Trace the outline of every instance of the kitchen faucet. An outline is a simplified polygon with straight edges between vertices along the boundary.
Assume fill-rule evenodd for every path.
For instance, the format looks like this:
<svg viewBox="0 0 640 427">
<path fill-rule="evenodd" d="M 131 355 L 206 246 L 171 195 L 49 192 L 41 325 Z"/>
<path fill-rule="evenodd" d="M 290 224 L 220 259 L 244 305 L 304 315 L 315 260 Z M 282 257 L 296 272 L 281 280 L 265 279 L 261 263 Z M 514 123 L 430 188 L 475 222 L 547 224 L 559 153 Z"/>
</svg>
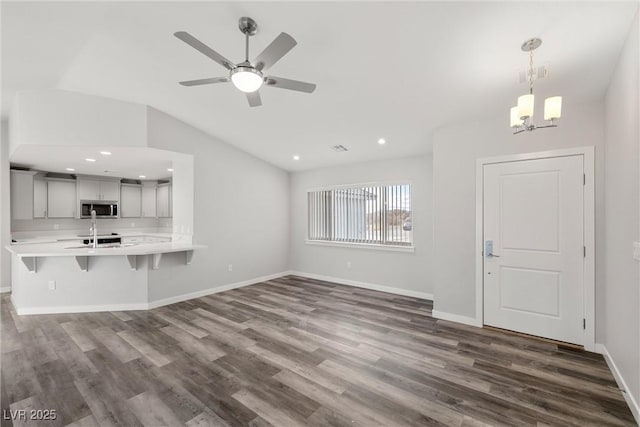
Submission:
<svg viewBox="0 0 640 427">
<path fill-rule="evenodd" d="M 97 248 L 97 235 L 98 237 L 97 228 L 97 224 L 96 211 L 92 209 L 91 214 L 91 225 L 89 233 L 90 235 L 90 240 L 92 237 L 92 248 Z"/>
</svg>

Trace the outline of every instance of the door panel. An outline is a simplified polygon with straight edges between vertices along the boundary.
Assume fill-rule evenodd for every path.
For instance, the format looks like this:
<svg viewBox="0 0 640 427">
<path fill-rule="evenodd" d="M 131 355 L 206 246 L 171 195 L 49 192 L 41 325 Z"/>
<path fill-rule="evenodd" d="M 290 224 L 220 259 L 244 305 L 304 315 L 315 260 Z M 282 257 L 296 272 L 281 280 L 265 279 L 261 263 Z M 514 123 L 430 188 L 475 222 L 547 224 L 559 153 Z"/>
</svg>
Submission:
<svg viewBox="0 0 640 427">
<path fill-rule="evenodd" d="M 484 166 L 484 191 L 483 195 L 484 239 L 493 241 L 493 256 L 484 256 L 484 324 L 577 344 L 583 344 L 583 190 L 583 155 L 573 156 L 490 164 Z"/>
<path fill-rule="evenodd" d="M 548 172 L 513 174 L 505 174 L 500 177 L 501 193 L 500 197 L 502 222 L 501 229 L 503 247 L 507 249 L 514 249 L 548 251 L 558 252 L 559 218 L 559 171 L 548 171 Z M 542 187 L 546 191 L 537 191 Z"/>
</svg>

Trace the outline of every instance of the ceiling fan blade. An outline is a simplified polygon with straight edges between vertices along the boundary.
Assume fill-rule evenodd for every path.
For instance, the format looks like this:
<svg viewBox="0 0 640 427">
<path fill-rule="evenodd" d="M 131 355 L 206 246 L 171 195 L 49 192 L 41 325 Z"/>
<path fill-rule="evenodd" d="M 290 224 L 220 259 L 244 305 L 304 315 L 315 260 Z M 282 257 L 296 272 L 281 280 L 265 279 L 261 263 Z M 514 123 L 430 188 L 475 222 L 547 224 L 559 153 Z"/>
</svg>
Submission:
<svg viewBox="0 0 640 427">
<path fill-rule="evenodd" d="M 270 76 L 265 79 L 265 84 L 269 86 L 308 93 L 312 93 L 316 88 L 316 84 L 309 83 L 300 81 L 283 78 L 274 76 Z"/>
<path fill-rule="evenodd" d="M 261 106 L 262 104 L 260 95 L 258 91 L 247 93 L 246 92 L 246 96 L 250 106 L 253 107 Z"/>
<path fill-rule="evenodd" d="M 266 47 L 256 58 L 254 62 L 255 68 L 261 71 L 266 70 L 272 66 L 294 47 L 295 47 L 297 43 L 291 36 L 286 33 L 282 32 L 273 40 L 271 44 Z"/>
<path fill-rule="evenodd" d="M 208 78 L 195 80 L 183 81 L 178 83 L 182 85 L 185 86 L 194 86 L 211 84 L 228 82 L 230 78 L 226 77 L 215 77 L 213 78 Z"/>
<path fill-rule="evenodd" d="M 229 70 L 233 69 L 236 65 L 218 53 L 185 31 L 175 32 L 174 36 L 181 40 L 205 55 Z"/>
</svg>

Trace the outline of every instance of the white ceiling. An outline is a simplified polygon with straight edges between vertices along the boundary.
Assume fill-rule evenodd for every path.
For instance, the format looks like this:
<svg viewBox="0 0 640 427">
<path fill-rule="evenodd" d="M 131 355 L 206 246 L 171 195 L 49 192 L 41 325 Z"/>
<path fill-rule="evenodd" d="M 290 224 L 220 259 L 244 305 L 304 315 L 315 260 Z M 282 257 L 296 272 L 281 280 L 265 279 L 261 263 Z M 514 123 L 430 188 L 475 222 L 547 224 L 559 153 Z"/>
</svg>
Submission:
<svg viewBox="0 0 640 427">
<path fill-rule="evenodd" d="M 535 86 L 541 97 L 563 94 L 565 113 L 576 103 L 602 99 L 617 58 L 639 4 L 632 2 L 401 2 L 232 2 L 86 2 L 2 3 L 2 114 L 6 116 L 15 90 L 56 87 L 151 105 L 289 171 L 344 163 L 414 155 L 431 151 L 430 134 L 440 126 L 504 114 L 507 127 L 509 108 L 527 87 L 517 82 L 517 73 L 528 65 L 528 56 L 519 50 L 521 42 L 535 35 L 544 39 L 536 54 L 536 64 L 549 63 L 552 75 Z M 177 81 L 225 75 L 225 69 L 172 36 L 175 31 L 186 30 L 234 62 L 243 60 L 244 38 L 237 28 L 237 18 L 247 15 L 257 20 L 260 32 L 252 39 L 251 58 L 269 44 L 281 31 L 289 32 L 299 44 L 270 70 L 271 74 L 317 83 L 316 92 L 310 95 L 271 88 L 261 89 L 263 107 L 249 108 L 245 97 L 229 83 L 188 88 L 177 85 Z M 337 154 L 328 147 L 342 143 L 351 151 Z M 389 142 L 382 147 L 375 141 L 384 136 Z M 294 162 L 294 153 L 302 157 Z"/>
<path fill-rule="evenodd" d="M 168 151 L 143 147 L 85 147 L 73 146 L 61 148 L 54 146 L 40 146 L 25 144 L 18 147 L 11 157 L 12 165 L 27 167 L 36 170 L 72 174 L 107 176 L 139 180 L 154 180 L 171 178 L 172 174 L 168 169 L 173 168 L 173 157 L 182 155 Z M 97 160 L 94 162 L 86 162 L 85 158 L 91 158 Z M 107 151 L 112 155 L 102 155 L 99 151 Z M 76 169 L 68 172 L 67 168 Z M 141 174 L 146 178 L 140 178 Z"/>
</svg>

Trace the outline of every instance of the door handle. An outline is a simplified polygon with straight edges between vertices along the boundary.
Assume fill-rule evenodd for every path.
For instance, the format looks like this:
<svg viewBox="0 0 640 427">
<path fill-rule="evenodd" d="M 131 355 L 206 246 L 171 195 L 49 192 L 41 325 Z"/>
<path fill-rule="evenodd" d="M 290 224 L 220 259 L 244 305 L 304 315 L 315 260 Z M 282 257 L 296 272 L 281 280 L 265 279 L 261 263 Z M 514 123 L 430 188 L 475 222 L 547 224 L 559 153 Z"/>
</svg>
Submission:
<svg viewBox="0 0 640 427">
<path fill-rule="evenodd" d="M 486 257 L 501 257 L 499 256 L 494 254 L 493 251 L 493 241 L 491 240 L 486 240 L 485 243 L 485 248 L 484 253 Z"/>
</svg>

